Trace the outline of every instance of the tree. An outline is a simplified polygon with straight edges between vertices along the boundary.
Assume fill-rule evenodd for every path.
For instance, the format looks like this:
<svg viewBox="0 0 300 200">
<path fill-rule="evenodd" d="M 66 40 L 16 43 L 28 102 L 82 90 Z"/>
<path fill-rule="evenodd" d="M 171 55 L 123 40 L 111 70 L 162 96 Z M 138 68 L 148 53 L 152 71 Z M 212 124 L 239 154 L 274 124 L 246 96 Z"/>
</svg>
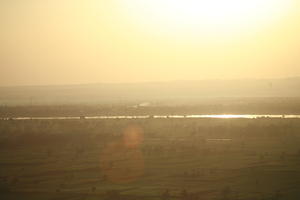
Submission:
<svg viewBox="0 0 300 200">
<path fill-rule="evenodd" d="M 168 189 L 167 189 L 163 192 L 162 196 L 162 200 L 169 200 L 170 198 L 170 194 Z"/>
</svg>

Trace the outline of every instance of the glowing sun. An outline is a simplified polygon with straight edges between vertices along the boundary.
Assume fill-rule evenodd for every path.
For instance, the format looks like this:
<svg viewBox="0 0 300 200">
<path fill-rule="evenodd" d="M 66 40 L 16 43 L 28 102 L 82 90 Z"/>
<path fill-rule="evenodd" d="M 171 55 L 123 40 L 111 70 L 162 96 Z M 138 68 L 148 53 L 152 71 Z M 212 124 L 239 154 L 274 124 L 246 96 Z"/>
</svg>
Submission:
<svg viewBox="0 0 300 200">
<path fill-rule="evenodd" d="M 171 33 L 199 33 L 199 32 L 211 34 L 212 33 L 229 33 L 242 31 L 271 24 L 276 20 L 286 14 L 291 5 L 292 0 L 121 0 L 122 6 L 126 10 L 133 20 L 145 29 L 149 29 L 170 34 Z"/>
</svg>

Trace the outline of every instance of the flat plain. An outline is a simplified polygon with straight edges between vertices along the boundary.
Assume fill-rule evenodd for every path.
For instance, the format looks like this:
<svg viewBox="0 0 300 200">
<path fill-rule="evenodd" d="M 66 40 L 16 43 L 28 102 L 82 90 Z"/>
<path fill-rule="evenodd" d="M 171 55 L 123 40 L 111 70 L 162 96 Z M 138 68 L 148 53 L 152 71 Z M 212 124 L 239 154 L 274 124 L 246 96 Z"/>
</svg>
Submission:
<svg viewBox="0 0 300 200">
<path fill-rule="evenodd" d="M 271 119 L 267 118 L 255 119 L 132 119 L 30 120 L 21 121 L 13 120 L 0 121 L 0 192 L 1 199 L 87 199 L 221 199 L 239 199 L 243 200 L 278 199 L 300 199 L 300 119 Z"/>
</svg>

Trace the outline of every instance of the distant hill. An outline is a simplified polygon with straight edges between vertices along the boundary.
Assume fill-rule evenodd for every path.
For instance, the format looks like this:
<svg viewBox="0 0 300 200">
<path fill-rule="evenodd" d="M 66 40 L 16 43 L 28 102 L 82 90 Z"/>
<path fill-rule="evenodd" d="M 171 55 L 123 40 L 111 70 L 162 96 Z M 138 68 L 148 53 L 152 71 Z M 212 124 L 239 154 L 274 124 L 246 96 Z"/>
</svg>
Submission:
<svg viewBox="0 0 300 200">
<path fill-rule="evenodd" d="M 234 80 L 211 80 L 189 81 L 152 82 L 134 83 L 124 83 L 110 84 L 106 83 L 75 85 L 47 86 L 27 86 L 5 87 L 0 87 L 0 105 L 41 105 L 64 104 L 125 104 L 129 102 L 167 101 L 196 101 L 207 98 L 248 97 L 300 97 L 300 77 L 295 78 L 277 79 L 256 79 Z"/>
</svg>

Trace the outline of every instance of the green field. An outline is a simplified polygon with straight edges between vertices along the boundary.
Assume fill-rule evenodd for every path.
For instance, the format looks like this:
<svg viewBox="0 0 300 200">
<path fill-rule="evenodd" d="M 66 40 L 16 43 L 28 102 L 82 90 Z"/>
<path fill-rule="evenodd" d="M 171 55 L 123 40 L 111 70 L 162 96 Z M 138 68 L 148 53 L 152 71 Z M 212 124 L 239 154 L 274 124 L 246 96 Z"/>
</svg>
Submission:
<svg viewBox="0 0 300 200">
<path fill-rule="evenodd" d="M 0 121 L 0 199 L 61 200 L 127 199 L 132 200 L 152 199 L 231 200 L 282 200 L 300 200 L 300 119 L 266 119 L 141 119 L 63 120 L 54 120 Z"/>
</svg>

